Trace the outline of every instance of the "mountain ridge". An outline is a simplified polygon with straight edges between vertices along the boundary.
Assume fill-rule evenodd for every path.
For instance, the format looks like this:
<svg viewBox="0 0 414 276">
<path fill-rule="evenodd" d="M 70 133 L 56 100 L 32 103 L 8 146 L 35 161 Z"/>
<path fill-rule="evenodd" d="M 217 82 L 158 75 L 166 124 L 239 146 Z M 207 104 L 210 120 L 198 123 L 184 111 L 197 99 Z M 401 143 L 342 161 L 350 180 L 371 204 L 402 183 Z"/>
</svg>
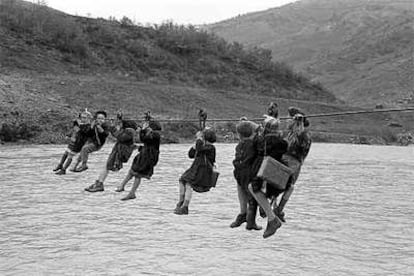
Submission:
<svg viewBox="0 0 414 276">
<path fill-rule="evenodd" d="M 370 107 L 380 104 L 392 106 L 407 104 L 414 104 L 414 81 L 413 77 L 414 67 L 413 51 L 414 39 L 414 5 L 412 1 L 341 1 L 307 0 L 296 2 L 276 8 L 244 15 L 203 27 L 228 40 L 240 42 L 249 47 L 256 46 L 272 50 L 273 58 L 291 64 L 295 70 L 301 71 L 315 81 L 319 81 L 329 89 L 339 98 L 352 105 Z"/>
</svg>

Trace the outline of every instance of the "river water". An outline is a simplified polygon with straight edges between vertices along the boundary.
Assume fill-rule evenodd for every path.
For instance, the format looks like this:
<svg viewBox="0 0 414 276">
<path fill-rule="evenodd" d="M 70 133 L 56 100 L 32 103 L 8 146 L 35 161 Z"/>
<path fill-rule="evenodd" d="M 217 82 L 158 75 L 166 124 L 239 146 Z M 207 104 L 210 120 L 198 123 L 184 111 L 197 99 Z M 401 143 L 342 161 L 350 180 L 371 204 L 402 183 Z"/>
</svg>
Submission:
<svg viewBox="0 0 414 276">
<path fill-rule="evenodd" d="M 151 181 L 144 180 L 137 192 L 137 199 L 125 202 L 119 200 L 124 194 L 114 193 L 116 186 L 125 175 L 129 164 L 120 173 L 110 173 L 103 193 L 90 194 L 83 191 L 84 187 L 94 182 L 111 148 L 108 144 L 99 152 L 91 155 L 88 171 L 81 174 L 69 173 L 63 176 L 54 175 L 52 170 L 64 150 L 64 146 L 0 146 L 0 275 L 414 275 L 414 147 L 390 147 L 332 144 L 314 144 L 304 166 L 294 194 L 286 208 L 287 222 L 275 235 L 264 241 L 261 232 L 247 232 L 243 227 L 232 229 L 228 227 L 237 214 L 238 208 L 235 182 L 233 178 L 231 161 L 234 155 L 234 144 L 217 144 L 220 177 L 217 188 L 205 194 L 194 193 L 189 216 L 173 215 L 177 197 L 177 178 L 191 164 L 186 152 L 190 145 L 162 145 L 159 164 Z M 267 222 L 259 216 L 257 222 L 265 228 Z"/>
</svg>

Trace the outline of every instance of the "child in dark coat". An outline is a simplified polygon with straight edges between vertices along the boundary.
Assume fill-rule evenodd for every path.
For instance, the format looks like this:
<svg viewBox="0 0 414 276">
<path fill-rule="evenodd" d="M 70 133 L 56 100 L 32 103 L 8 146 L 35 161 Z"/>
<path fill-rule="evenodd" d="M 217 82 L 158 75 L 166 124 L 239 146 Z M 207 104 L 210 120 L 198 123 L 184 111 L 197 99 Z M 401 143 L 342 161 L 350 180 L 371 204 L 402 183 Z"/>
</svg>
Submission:
<svg viewBox="0 0 414 276">
<path fill-rule="evenodd" d="M 85 191 L 92 192 L 99 192 L 104 191 L 104 186 L 103 184 L 110 170 L 111 171 L 118 171 L 123 168 L 123 163 L 127 163 L 133 151 L 136 147 L 134 143 L 135 131 L 137 127 L 136 123 L 132 121 L 124 120 L 120 119 L 118 122 L 118 125 L 111 127 L 111 134 L 115 137 L 117 141 L 113 147 L 111 152 L 108 158 L 104 169 L 103 169 L 95 183 L 85 189 Z"/>
<path fill-rule="evenodd" d="M 179 180 L 179 201 L 176 206 L 174 213 L 179 215 L 188 214 L 188 208 L 192 194 L 192 190 L 200 193 L 209 191 L 212 187 L 212 182 L 213 168 L 216 156 L 216 150 L 213 144 L 216 140 L 216 133 L 211 129 L 208 128 L 201 131 L 196 134 L 196 144 L 189 151 L 189 158 L 195 158 L 190 168 L 183 173 Z"/>
<path fill-rule="evenodd" d="M 88 138 L 87 134 L 90 129 L 90 122 L 92 115 L 88 111 L 84 111 L 79 115 L 79 119 L 73 122 L 73 129 L 70 142 L 61 159 L 60 162 L 54 170 L 56 174 L 61 175 L 66 174 L 66 170 L 72 162 L 74 156 L 79 153 L 86 142 Z"/>
<path fill-rule="evenodd" d="M 256 225 L 255 221 L 257 209 L 257 203 L 248 190 L 248 185 L 252 180 L 253 176 L 253 166 L 254 162 L 257 157 L 260 143 L 260 138 L 257 132 L 259 128 L 259 125 L 249 121 L 241 121 L 236 127 L 237 132 L 240 140 L 235 151 L 235 159 L 233 160 L 234 170 L 234 176 L 237 182 L 237 188 L 240 207 L 240 212 L 233 223 L 229 226 L 232 228 L 239 227 L 242 223 L 247 222 L 246 227 L 247 230 L 261 230 L 262 228 Z"/>
<path fill-rule="evenodd" d="M 150 179 L 154 172 L 154 168 L 158 162 L 159 157 L 160 139 L 160 135 L 158 131 L 160 131 L 161 127 L 159 123 L 155 121 L 151 121 L 144 124 L 143 128 L 139 132 L 140 141 L 145 145 L 139 147 L 139 152 L 134 159 L 130 170 L 125 178 L 120 185 L 116 190 L 118 192 L 124 191 L 125 186 L 134 176 L 135 178 L 132 188 L 129 193 L 126 197 L 122 198 L 122 200 L 126 200 L 135 199 L 136 197 L 135 193 L 141 182 L 141 178 Z"/>
</svg>

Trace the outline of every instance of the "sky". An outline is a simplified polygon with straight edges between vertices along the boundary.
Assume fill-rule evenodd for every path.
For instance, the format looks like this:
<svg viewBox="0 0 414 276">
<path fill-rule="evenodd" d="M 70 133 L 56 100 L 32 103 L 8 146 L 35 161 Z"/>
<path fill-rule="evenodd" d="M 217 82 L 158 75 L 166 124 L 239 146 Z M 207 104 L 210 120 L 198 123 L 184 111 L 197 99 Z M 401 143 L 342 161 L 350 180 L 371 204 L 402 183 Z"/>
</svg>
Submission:
<svg viewBox="0 0 414 276">
<path fill-rule="evenodd" d="M 294 2 L 294 0 L 115 0 L 46 0 L 47 6 L 75 15 L 107 18 L 112 15 L 118 19 L 126 16 L 138 23 L 160 23 L 169 20 L 179 24 L 191 24 L 195 25 L 207 23 L 212 23 L 227 19 L 238 15 L 256 11 L 260 11 Z"/>
</svg>

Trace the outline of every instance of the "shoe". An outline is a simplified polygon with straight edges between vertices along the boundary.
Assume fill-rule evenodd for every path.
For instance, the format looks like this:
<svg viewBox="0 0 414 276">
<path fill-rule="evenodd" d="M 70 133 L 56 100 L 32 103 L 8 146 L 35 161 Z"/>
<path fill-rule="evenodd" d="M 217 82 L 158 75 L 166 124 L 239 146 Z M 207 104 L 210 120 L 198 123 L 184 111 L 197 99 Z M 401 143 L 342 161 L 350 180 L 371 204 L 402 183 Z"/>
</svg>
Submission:
<svg viewBox="0 0 414 276">
<path fill-rule="evenodd" d="M 134 194 L 128 194 L 128 195 L 120 200 L 124 201 L 134 199 L 136 198 L 136 195 Z"/>
<path fill-rule="evenodd" d="M 182 206 L 183 202 L 178 202 L 175 209 L 174 208 L 174 213 L 178 212 L 179 210 Z"/>
<path fill-rule="evenodd" d="M 73 170 L 75 171 L 73 172 L 79 173 L 84 171 L 88 169 L 88 167 L 86 166 L 82 166 Z"/>
<path fill-rule="evenodd" d="M 59 165 L 57 166 L 52 170 L 55 172 L 56 172 L 62 169 L 62 167 L 63 166 Z"/>
<path fill-rule="evenodd" d="M 246 221 L 246 230 L 262 230 L 262 227 L 257 225 L 256 222 L 257 206 L 257 202 L 254 200 L 250 200 L 249 203 L 247 210 Z"/>
<path fill-rule="evenodd" d="M 76 169 L 74 168 L 69 169 L 70 172 L 76 172 Z"/>
<path fill-rule="evenodd" d="M 242 214 L 241 212 L 240 214 L 238 214 L 235 220 L 231 223 L 230 228 L 235 228 L 241 226 L 245 221 L 246 223 L 246 213 Z"/>
<path fill-rule="evenodd" d="M 282 224 L 278 218 L 276 217 L 274 220 L 270 221 L 268 221 L 266 229 L 263 235 L 263 238 L 267 238 L 275 234 L 276 230 L 282 226 Z"/>
<path fill-rule="evenodd" d="M 279 211 L 279 209 L 278 208 L 274 208 L 273 211 L 274 213 L 280 220 L 281 221 L 284 223 L 286 222 L 285 217 L 285 213 L 283 211 Z"/>
<path fill-rule="evenodd" d="M 54 174 L 59 175 L 65 175 L 66 173 L 67 172 L 63 169 L 61 169 Z"/>
<path fill-rule="evenodd" d="M 178 215 L 188 215 L 188 206 L 184 206 L 180 207 L 177 211 L 173 212 Z"/>
<path fill-rule="evenodd" d="M 117 187 L 115 191 L 116 192 L 121 192 L 125 191 L 124 188 L 118 187 Z"/>
<path fill-rule="evenodd" d="M 85 191 L 92 192 L 99 192 L 104 191 L 104 189 L 103 182 L 99 182 L 98 179 L 94 184 L 86 188 L 85 187 Z"/>
</svg>

